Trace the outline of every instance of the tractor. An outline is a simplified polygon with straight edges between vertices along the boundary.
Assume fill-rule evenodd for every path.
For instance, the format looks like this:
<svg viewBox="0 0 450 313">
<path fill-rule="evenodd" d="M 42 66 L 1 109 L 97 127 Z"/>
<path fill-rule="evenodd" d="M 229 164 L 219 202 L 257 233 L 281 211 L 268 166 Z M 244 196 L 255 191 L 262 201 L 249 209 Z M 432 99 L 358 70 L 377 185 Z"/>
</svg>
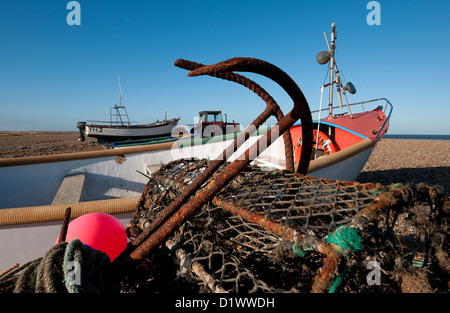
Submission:
<svg viewBox="0 0 450 313">
<path fill-rule="evenodd" d="M 225 113 L 225 121 L 223 121 L 223 116 L 221 111 L 200 111 L 199 114 L 199 121 L 193 126 L 195 127 L 191 129 L 191 133 L 200 133 L 201 137 L 209 137 L 228 134 L 229 133 L 234 133 L 240 131 L 240 127 L 239 123 L 234 122 L 230 123 L 227 122 L 227 116 Z"/>
</svg>

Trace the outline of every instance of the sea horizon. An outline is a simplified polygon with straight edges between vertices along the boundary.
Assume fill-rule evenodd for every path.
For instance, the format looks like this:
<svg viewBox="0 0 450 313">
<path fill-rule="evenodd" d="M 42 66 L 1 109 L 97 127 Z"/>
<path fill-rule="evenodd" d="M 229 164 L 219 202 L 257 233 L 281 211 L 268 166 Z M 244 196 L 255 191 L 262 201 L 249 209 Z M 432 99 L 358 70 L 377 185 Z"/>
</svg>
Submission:
<svg viewBox="0 0 450 313">
<path fill-rule="evenodd" d="M 414 139 L 433 140 L 450 140 L 450 135 L 434 134 L 385 134 L 382 138 L 389 139 Z"/>
</svg>

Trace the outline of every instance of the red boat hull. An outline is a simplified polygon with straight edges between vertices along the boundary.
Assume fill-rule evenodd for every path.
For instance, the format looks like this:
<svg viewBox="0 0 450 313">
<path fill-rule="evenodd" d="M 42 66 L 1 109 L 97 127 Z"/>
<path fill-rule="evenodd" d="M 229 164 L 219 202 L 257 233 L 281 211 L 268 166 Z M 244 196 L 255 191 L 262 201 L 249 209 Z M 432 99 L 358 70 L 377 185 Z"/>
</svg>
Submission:
<svg viewBox="0 0 450 313">
<path fill-rule="evenodd" d="M 349 114 L 334 116 L 330 116 L 320 120 L 319 134 L 317 148 L 322 151 L 322 155 L 328 155 L 342 150 L 352 146 L 366 139 L 370 139 L 375 143 L 385 134 L 388 128 L 388 118 L 380 107 L 374 110 L 357 113 L 350 115 Z M 296 124 L 290 128 L 295 156 L 295 162 L 298 163 L 301 147 L 301 124 Z M 317 130 L 318 123 L 315 120 L 314 125 L 315 130 Z M 327 139 L 331 140 L 331 144 L 327 144 Z M 317 131 L 313 135 L 317 137 Z M 313 148 L 313 150 L 317 144 L 315 142 Z M 315 153 L 312 154 L 314 159 Z M 328 148 L 332 145 L 332 149 Z"/>
</svg>

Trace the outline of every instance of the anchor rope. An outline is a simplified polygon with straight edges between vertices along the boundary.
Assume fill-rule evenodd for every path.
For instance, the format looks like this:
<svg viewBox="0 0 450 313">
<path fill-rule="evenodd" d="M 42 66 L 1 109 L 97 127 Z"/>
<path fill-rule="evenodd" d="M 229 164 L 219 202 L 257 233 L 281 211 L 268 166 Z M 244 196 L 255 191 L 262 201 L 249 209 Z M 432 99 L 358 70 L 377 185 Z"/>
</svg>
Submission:
<svg viewBox="0 0 450 313">
<path fill-rule="evenodd" d="M 60 242 L 47 251 L 44 256 L 27 263 L 3 276 L 0 280 L 0 289 L 5 289 L 9 288 L 13 293 L 102 293 L 106 292 L 107 281 L 111 262 L 109 258 L 105 253 L 85 245 L 79 239 L 74 239 L 68 243 L 64 242 Z"/>
</svg>

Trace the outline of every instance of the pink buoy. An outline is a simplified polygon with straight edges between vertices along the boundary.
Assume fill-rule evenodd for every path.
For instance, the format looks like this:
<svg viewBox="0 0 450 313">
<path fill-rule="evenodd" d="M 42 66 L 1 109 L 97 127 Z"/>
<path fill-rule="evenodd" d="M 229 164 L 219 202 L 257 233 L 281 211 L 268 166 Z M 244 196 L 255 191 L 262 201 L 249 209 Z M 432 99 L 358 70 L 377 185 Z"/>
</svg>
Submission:
<svg viewBox="0 0 450 313">
<path fill-rule="evenodd" d="M 84 244 L 92 248 L 106 253 L 112 261 L 124 251 L 127 245 L 127 237 L 125 229 L 121 222 L 113 216 L 105 213 L 90 213 L 81 216 L 75 219 L 68 224 L 66 239 L 66 243 L 74 239 L 79 239 Z"/>
</svg>

